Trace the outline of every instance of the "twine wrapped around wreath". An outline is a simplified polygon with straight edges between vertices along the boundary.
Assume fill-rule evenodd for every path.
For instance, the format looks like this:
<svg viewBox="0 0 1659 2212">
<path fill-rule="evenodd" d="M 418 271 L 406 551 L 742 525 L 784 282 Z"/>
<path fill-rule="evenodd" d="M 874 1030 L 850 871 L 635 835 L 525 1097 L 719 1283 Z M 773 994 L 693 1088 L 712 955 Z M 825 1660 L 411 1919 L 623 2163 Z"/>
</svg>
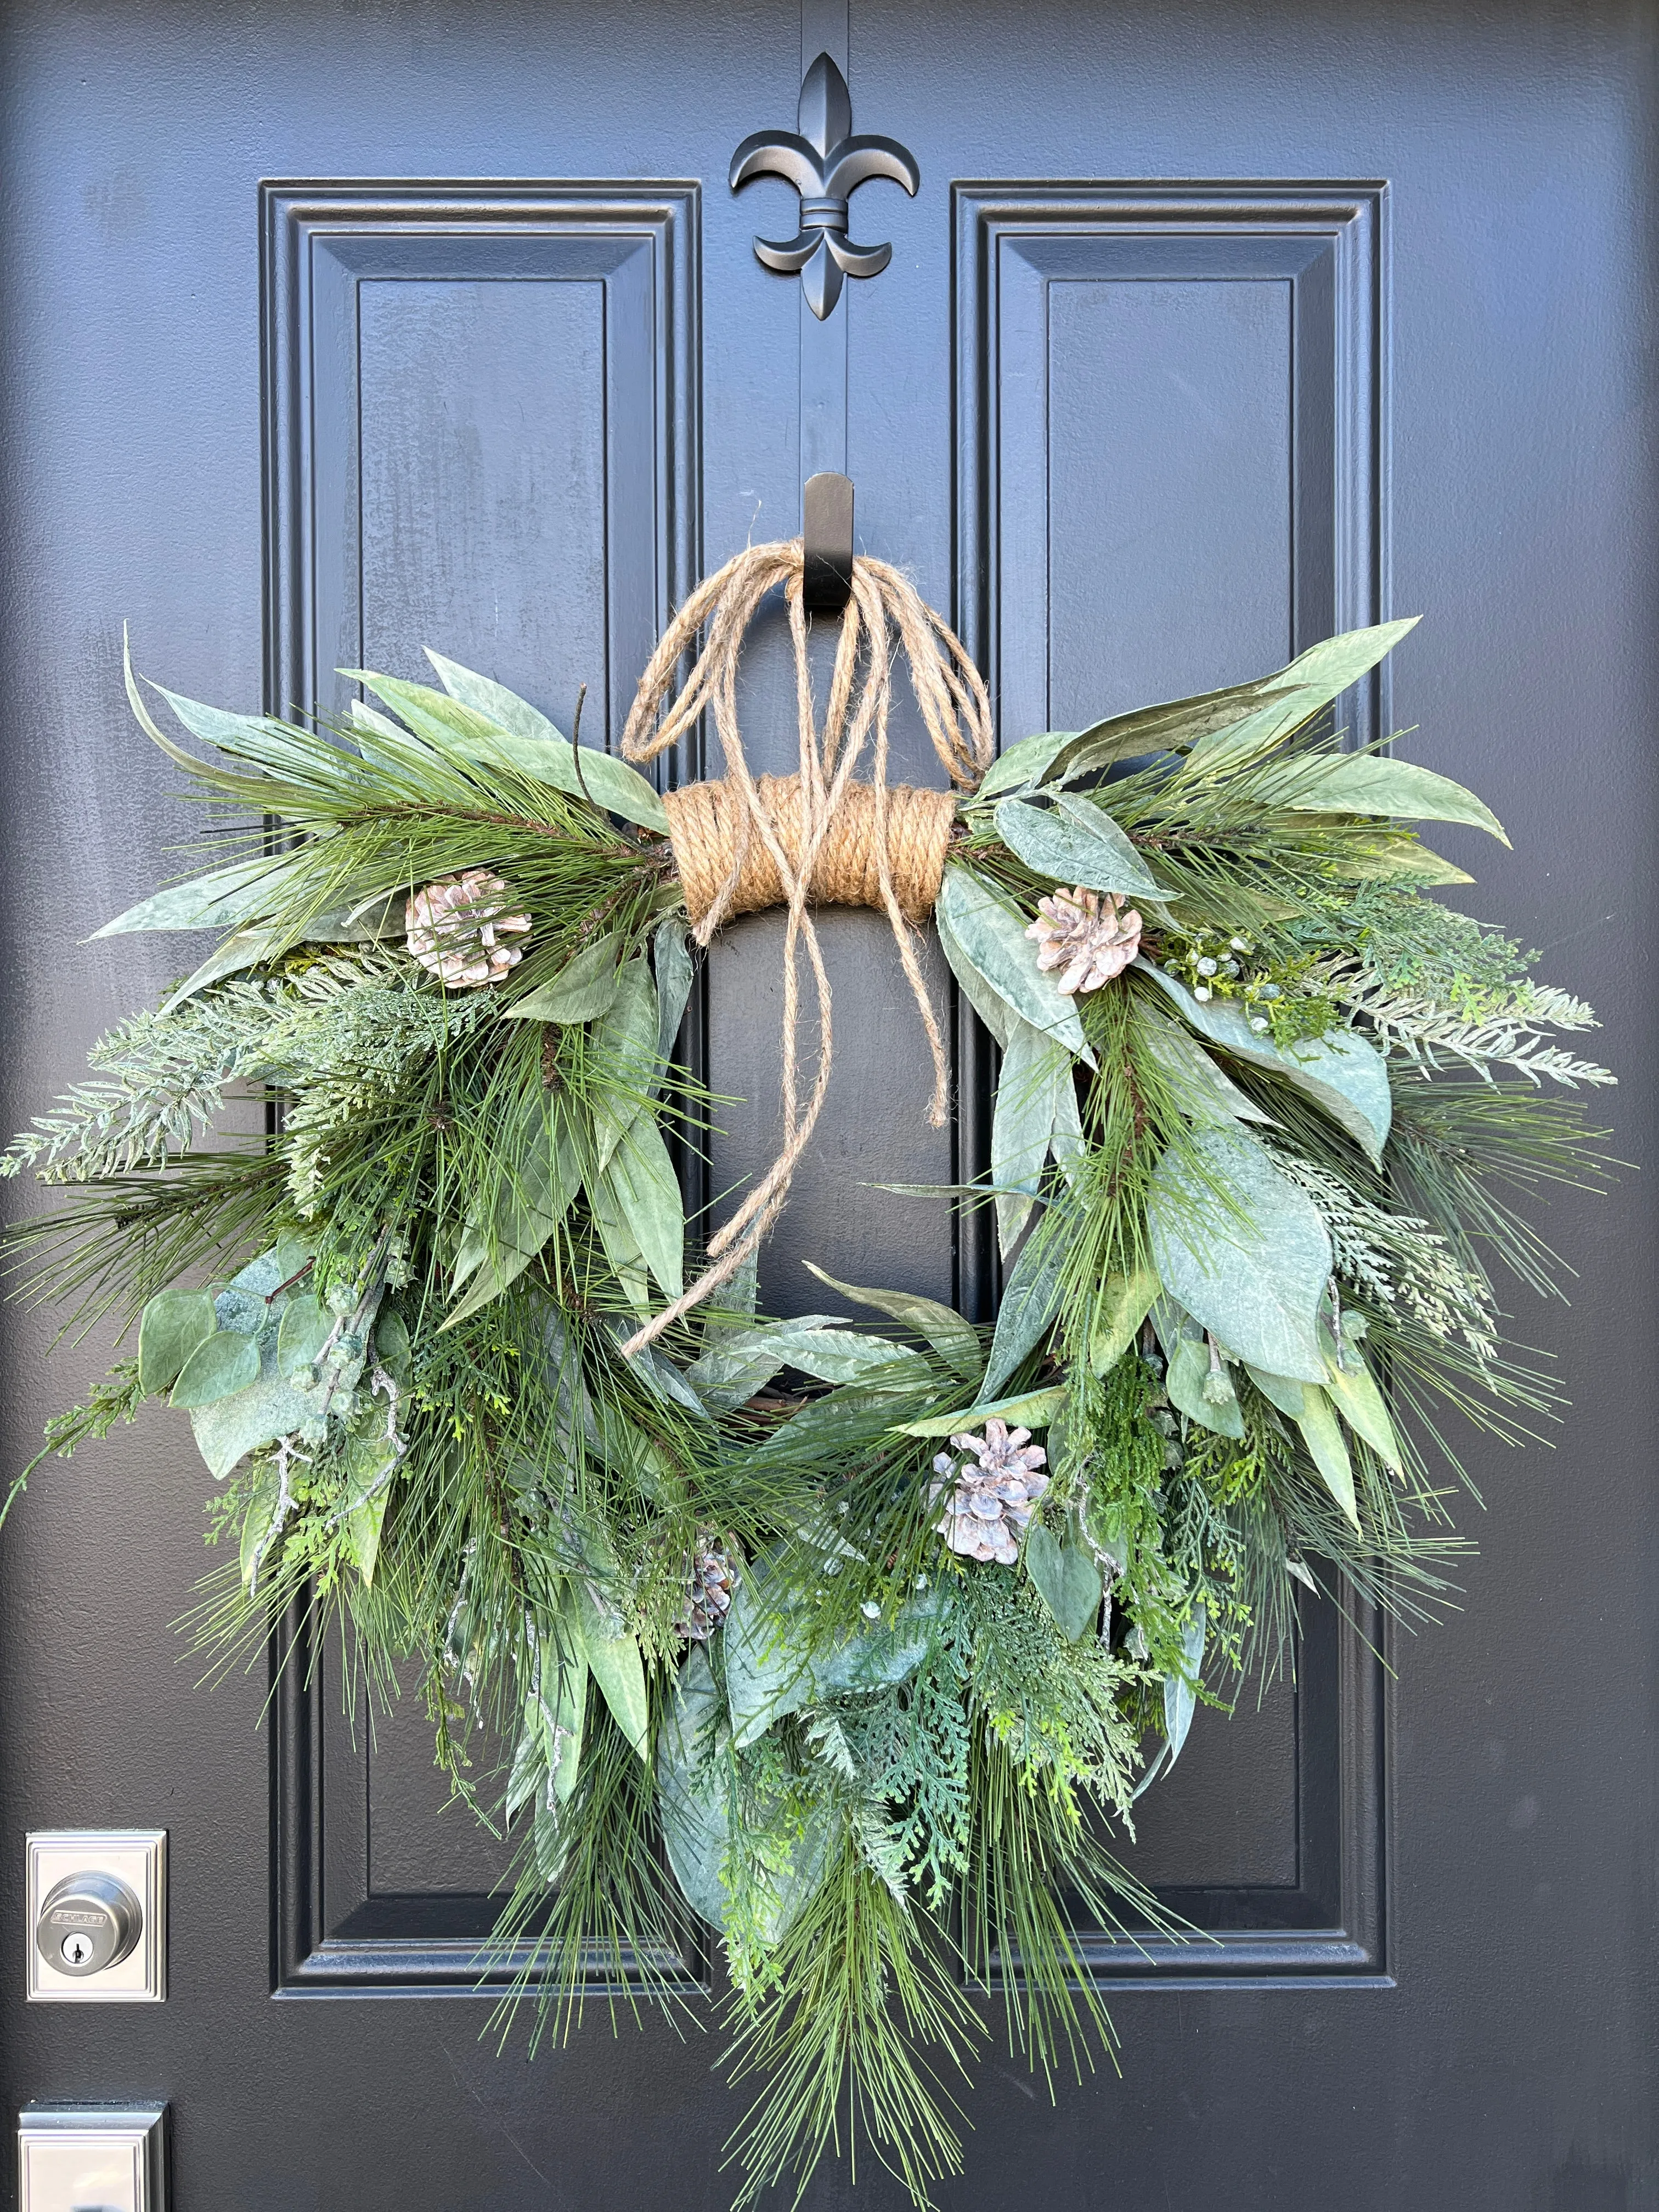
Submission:
<svg viewBox="0 0 1659 2212">
<path fill-rule="evenodd" d="M 709 1266 L 684 1293 L 628 1340 L 627 1352 L 641 1347 L 735 1274 L 775 1221 L 826 1096 L 833 1052 L 832 994 L 810 907 L 823 902 L 865 904 L 887 915 L 928 1042 L 935 1076 L 930 1121 L 942 1126 L 947 1108 L 948 1068 L 942 1033 L 922 975 L 915 933 L 937 897 L 956 810 L 955 794 L 887 784 L 893 642 L 905 653 L 917 706 L 936 754 L 957 790 L 973 789 L 994 758 L 994 729 L 985 685 L 959 640 L 900 572 L 879 560 L 856 558 L 821 724 L 813 696 L 803 592 L 804 549 L 799 539 L 748 548 L 696 589 L 665 633 L 642 678 L 622 740 L 623 757 L 642 765 L 668 749 L 711 709 L 726 775 L 665 795 L 672 843 L 696 938 L 704 946 L 729 916 L 781 903 L 788 912 L 783 957 L 782 1073 L 783 1143 L 776 1159 L 708 1243 Z M 750 774 L 738 721 L 737 679 L 744 640 L 763 599 L 782 588 L 794 653 L 799 769 L 787 778 Z M 813 976 L 820 1029 L 817 1070 L 804 1106 L 800 1099 L 799 947 L 804 945 Z M 684 684 L 674 693 L 677 672 L 702 631 L 707 634 Z M 870 780 L 853 779 L 868 747 Z"/>
</svg>

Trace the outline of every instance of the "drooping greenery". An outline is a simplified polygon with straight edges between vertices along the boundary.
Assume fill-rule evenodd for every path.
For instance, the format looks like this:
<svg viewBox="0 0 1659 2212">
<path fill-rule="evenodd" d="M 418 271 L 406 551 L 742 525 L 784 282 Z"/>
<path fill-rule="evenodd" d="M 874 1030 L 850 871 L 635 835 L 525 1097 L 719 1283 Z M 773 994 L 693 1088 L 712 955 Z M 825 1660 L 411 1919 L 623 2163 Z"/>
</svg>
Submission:
<svg viewBox="0 0 1659 2212">
<path fill-rule="evenodd" d="M 520 1849 L 498 1940 L 517 1947 L 532 2039 L 579 2029 L 589 1998 L 697 2012 L 684 1958 L 694 1921 L 719 1936 L 728 1970 L 728 2070 L 751 2100 L 733 2145 L 743 2204 L 838 2149 L 887 2165 L 919 2203 L 962 2162 L 962 2112 L 990 1999 L 1015 2051 L 1047 2081 L 1112 2043 L 1079 1929 L 1159 1926 L 1158 1910 L 1114 1858 L 1139 1793 L 1179 1757 L 1194 1713 L 1293 1663 L 1297 1609 L 1311 1590 L 1431 1618 L 1461 1554 L 1438 1427 L 1449 1410 L 1516 1442 L 1559 1408 L 1557 1384 L 1504 1340 L 1502 1277 L 1557 1295 L 1562 1269 L 1527 1212 L 1553 1187 L 1601 1188 L 1608 1161 L 1571 1090 L 1612 1079 L 1551 1041 L 1594 1019 L 1504 936 L 1426 895 L 1464 878 L 1418 841 L 1419 820 L 1502 830 L 1472 793 L 1403 761 L 1341 748 L 1332 704 L 1404 634 L 1399 623 L 1327 642 L 1263 681 L 1011 746 L 962 810 L 937 915 L 946 958 L 1003 1055 L 988 1175 L 966 1197 L 994 1206 L 1006 1280 L 994 1328 L 917 1296 L 825 1281 L 878 1322 L 757 1314 L 752 1268 L 649 1345 L 629 1339 L 680 1291 L 706 1224 L 684 1220 L 676 1161 L 695 1149 L 709 1103 L 672 1060 L 693 975 L 662 800 L 631 769 L 573 742 L 493 682 L 433 655 L 442 690 L 374 676 L 346 730 L 233 714 L 162 694 L 199 752 L 164 732 L 130 675 L 134 708 L 208 809 L 210 867 L 106 927 L 216 932 L 221 940 L 175 989 L 95 1046 L 88 1077 L 11 1142 L 0 1169 L 61 1189 L 61 1203 L 10 1231 L 15 1294 L 53 1300 L 70 1330 L 113 1320 L 130 1350 L 85 1404 L 48 1425 L 41 1460 L 104 1437 L 156 1398 L 186 1413 L 216 1483 L 199 1637 L 221 1665 L 256 1654 L 290 1608 L 339 1620 L 358 1688 L 387 1695 L 415 1661 L 443 1771 Z M 213 1133 L 230 1086 L 268 1103 L 264 1139 Z"/>
</svg>

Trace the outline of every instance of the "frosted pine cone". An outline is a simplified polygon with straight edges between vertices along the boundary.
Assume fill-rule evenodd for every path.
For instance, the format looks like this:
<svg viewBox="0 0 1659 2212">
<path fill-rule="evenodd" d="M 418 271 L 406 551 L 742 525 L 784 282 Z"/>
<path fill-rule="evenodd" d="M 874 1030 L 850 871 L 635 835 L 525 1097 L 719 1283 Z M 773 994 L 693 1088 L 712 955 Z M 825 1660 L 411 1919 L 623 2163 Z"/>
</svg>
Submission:
<svg viewBox="0 0 1659 2212">
<path fill-rule="evenodd" d="M 499 981 L 521 959 L 524 947 L 501 941 L 507 937 L 526 935 L 532 927 L 528 915 L 505 912 L 509 895 L 503 879 L 480 866 L 427 886 L 410 897 L 406 908 L 406 942 L 410 956 L 451 989 L 477 988 Z"/>
<path fill-rule="evenodd" d="M 736 1577 L 735 1563 L 719 1540 L 700 1537 L 692 1555 L 685 1597 L 675 1626 L 676 1632 L 687 1641 L 707 1642 L 720 1626 L 731 1603 Z"/>
<path fill-rule="evenodd" d="M 1138 952 L 1143 918 L 1116 893 L 1102 894 L 1081 886 L 1039 899 L 1038 917 L 1024 933 L 1039 945 L 1038 964 L 1042 970 L 1063 969 L 1056 985 L 1064 994 L 1091 993 L 1120 974 Z"/>
<path fill-rule="evenodd" d="M 960 1462 L 943 1452 L 933 1462 L 939 1478 L 929 1493 L 934 1501 L 949 1491 L 944 1511 L 935 1526 L 951 1549 L 968 1558 L 1015 1565 L 1019 1542 L 1034 1506 L 1048 1486 L 1044 1449 L 1030 1443 L 1030 1431 L 1022 1427 L 1010 1431 L 1002 1420 L 988 1418 L 984 1437 L 959 1433 L 950 1439 L 955 1451 L 974 1454 L 974 1459 Z"/>
</svg>

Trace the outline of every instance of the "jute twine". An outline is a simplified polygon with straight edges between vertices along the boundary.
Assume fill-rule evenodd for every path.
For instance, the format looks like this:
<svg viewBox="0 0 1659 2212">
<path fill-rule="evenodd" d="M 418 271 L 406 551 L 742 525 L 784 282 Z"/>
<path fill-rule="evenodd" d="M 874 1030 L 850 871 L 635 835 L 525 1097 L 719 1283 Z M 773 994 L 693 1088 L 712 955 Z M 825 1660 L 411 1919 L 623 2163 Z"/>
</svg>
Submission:
<svg viewBox="0 0 1659 2212">
<path fill-rule="evenodd" d="M 708 580 L 689 599 L 664 635 L 642 678 L 621 742 L 623 757 L 641 765 L 657 757 L 711 711 L 726 775 L 665 795 L 673 848 L 696 936 L 704 946 L 729 916 L 781 903 L 788 912 L 782 963 L 782 1145 L 776 1159 L 708 1242 L 708 1267 L 681 1296 L 629 1339 L 624 1352 L 639 1349 L 735 1275 L 775 1223 L 827 1095 L 833 1050 L 832 994 L 810 907 L 823 902 L 865 904 L 887 915 L 930 1048 L 935 1079 L 929 1120 L 941 1127 L 948 1105 L 948 1066 L 942 1033 L 922 975 L 916 933 L 938 894 L 956 808 L 955 794 L 887 784 L 893 643 L 904 653 L 922 723 L 953 787 L 972 789 L 992 763 L 994 737 L 986 688 L 959 640 L 897 570 L 875 559 L 856 558 L 821 724 L 812 694 L 800 539 L 750 547 Z M 738 724 L 736 686 L 744 638 L 763 599 L 781 587 L 794 651 L 799 769 L 789 777 L 750 775 Z M 818 1012 L 818 1060 L 805 1104 L 800 1101 L 799 948 L 805 946 Z M 677 672 L 702 632 L 705 641 L 677 693 Z M 870 780 L 852 777 L 868 745 Z"/>
</svg>

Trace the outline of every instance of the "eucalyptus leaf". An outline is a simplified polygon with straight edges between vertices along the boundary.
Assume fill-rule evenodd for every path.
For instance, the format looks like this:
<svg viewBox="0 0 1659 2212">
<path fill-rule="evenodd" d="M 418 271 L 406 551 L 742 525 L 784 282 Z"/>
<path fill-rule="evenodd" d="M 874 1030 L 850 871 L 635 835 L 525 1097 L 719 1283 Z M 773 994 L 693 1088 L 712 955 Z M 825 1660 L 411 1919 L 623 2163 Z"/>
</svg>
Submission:
<svg viewBox="0 0 1659 2212">
<path fill-rule="evenodd" d="M 1395 1473 L 1401 1472 L 1404 1463 L 1402 1448 L 1382 1392 L 1358 1351 L 1345 1343 L 1341 1360 L 1329 1332 L 1322 1328 L 1322 1340 L 1327 1354 L 1327 1370 L 1323 1387 L 1348 1425 Z"/>
<path fill-rule="evenodd" d="M 1161 1288 L 1155 1271 L 1142 1267 L 1129 1274 L 1109 1275 L 1094 1319 L 1090 1344 L 1090 1366 L 1097 1376 L 1107 1373 L 1133 1345 Z"/>
<path fill-rule="evenodd" d="M 374 1327 L 374 1348 L 380 1364 L 398 1389 L 407 1389 L 412 1381 L 413 1352 L 408 1327 L 395 1308 L 385 1304 L 380 1310 Z"/>
<path fill-rule="evenodd" d="M 1061 1542 L 1042 1522 L 1033 1521 L 1024 1546 L 1026 1569 L 1060 1631 L 1070 1641 L 1076 1642 L 1097 1622 L 1103 1591 L 1101 1571 L 1090 1553 L 1080 1543 Z"/>
<path fill-rule="evenodd" d="M 1006 1258 L 1024 1228 L 1039 1190 L 1056 1119 L 1058 1086 L 1071 1087 L 1073 1059 L 1066 1049 L 1020 1018 L 1012 1023 L 996 1087 L 991 1142 L 991 1176 L 994 1188 L 1000 1249 Z"/>
<path fill-rule="evenodd" d="M 1060 1413 L 1066 1402 L 1067 1390 L 1062 1384 L 994 1401 L 981 1401 L 968 1408 L 898 1425 L 897 1432 L 926 1439 L 981 1427 L 989 1418 L 999 1418 L 1010 1426 L 1044 1427 Z"/>
<path fill-rule="evenodd" d="M 707 1329 L 704 1340 L 707 1348 L 685 1370 L 685 1377 L 706 1405 L 718 1411 L 732 1410 L 764 1388 L 782 1368 L 789 1364 L 795 1339 L 835 1326 L 834 1316 L 811 1315 L 752 1328 Z"/>
<path fill-rule="evenodd" d="M 586 1582 L 579 1579 L 569 1584 L 571 1618 L 580 1636 L 588 1667 L 611 1713 L 642 1761 L 649 1761 L 651 1744 L 648 1703 L 642 1656 L 638 1640 L 603 1610 Z"/>
<path fill-rule="evenodd" d="M 840 1280 L 809 1261 L 803 1263 L 820 1281 L 853 1302 L 866 1305 L 912 1328 L 925 1338 L 944 1360 L 967 1380 L 975 1381 L 982 1370 L 983 1356 L 978 1331 L 957 1310 L 919 1294 L 856 1286 Z"/>
<path fill-rule="evenodd" d="M 757 1741 L 775 1722 L 811 1701 L 815 1688 L 807 1650 L 802 1603 L 781 1569 L 780 1553 L 759 1553 L 739 1577 L 721 1631 L 726 1694 L 734 1743 L 739 1747 Z"/>
<path fill-rule="evenodd" d="M 216 1330 L 216 1320 L 213 1298 L 207 1291 L 175 1289 L 162 1291 L 148 1300 L 140 1316 L 138 1343 L 138 1373 L 140 1385 L 146 1395 L 156 1395 L 171 1389 L 192 1352 Z"/>
<path fill-rule="evenodd" d="M 667 1297 L 677 1298 L 683 1290 L 684 1227 L 682 1196 L 673 1166 L 653 1115 L 641 1111 L 627 1127 L 601 1178 L 608 1188 L 646 1263 Z"/>
<path fill-rule="evenodd" d="M 127 933 L 225 928 L 247 922 L 268 912 L 272 898 L 292 865 L 293 855 L 260 854 L 162 890 L 132 906 L 92 933 L 94 939 Z"/>
<path fill-rule="evenodd" d="M 592 1033 L 592 1065 L 605 1069 L 612 1079 L 600 1097 L 593 1116 L 598 1168 L 605 1170 L 623 1135 L 640 1115 L 656 1087 L 659 1067 L 657 1048 L 660 1024 L 659 997 L 645 956 L 640 953 L 624 963 L 618 975 L 615 999 Z"/>
<path fill-rule="evenodd" d="M 1024 934 L 1026 925 L 1021 916 L 967 868 L 954 863 L 945 868 L 937 905 L 965 959 L 992 991 L 1031 1025 L 1091 1066 L 1095 1064 L 1075 1005 L 1037 965 L 1037 946 Z"/>
<path fill-rule="evenodd" d="M 1166 1736 L 1169 1747 L 1169 1765 L 1172 1767 L 1183 1748 L 1195 1710 L 1195 1689 L 1199 1680 L 1206 1638 L 1206 1617 L 1203 1607 L 1198 1607 L 1182 1636 L 1182 1673 L 1165 1678 L 1164 1687 Z"/>
<path fill-rule="evenodd" d="M 927 1386 L 930 1373 L 921 1357 L 908 1346 L 884 1338 L 861 1335 L 839 1325 L 799 1332 L 791 1340 L 787 1364 L 819 1380 L 832 1383 L 862 1382 L 868 1388 L 912 1390 Z"/>
<path fill-rule="evenodd" d="M 974 964 L 951 928 L 946 915 L 935 908 L 934 922 L 940 945 L 956 981 L 976 1015 L 995 1042 L 1006 1049 L 1013 1024 L 1021 1018 Z"/>
<path fill-rule="evenodd" d="M 1059 1313 L 1066 1240 L 1062 1228 L 1050 1218 L 1039 1224 L 1024 1247 L 1005 1283 L 981 1389 L 984 1397 L 994 1397 L 1040 1342 Z"/>
<path fill-rule="evenodd" d="M 981 799 L 998 793 L 1018 787 L 1032 787 L 1041 783 L 1054 757 L 1078 733 L 1048 732 L 1028 736 L 1002 750 L 981 781 L 976 796 Z"/>
<path fill-rule="evenodd" d="M 1304 1409 L 1306 1385 L 1301 1382 L 1250 1365 L 1245 1370 L 1258 1389 L 1275 1408 L 1288 1418 L 1299 1422 Z"/>
<path fill-rule="evenodd" d="M 617 997 L 619 981 L 618 957 L 622 940 L 614 934 L 602 938 L 578 952 L 556 975 L 504 1010 L 508 1018 L 537 1020 L 563 1024 L 580 1024 L 606 1014 Z"/>
<path fill-rule="evenodd" d="M 580 780 L 571 744 L 547 717 L 504 686 L 466 669 L 428 647 L 427 655 L 447 691 L 495 725 L 492 749 L 512 767 L 578 798 L 590 795 L 597 806 L 661 835 L 667 835 L 668 821 L 663 802 L 649 781 L 625 762 L 591 748 L 582 748 Z"/>
<path fill-rule="evenodd" d="M 172 1390 L 169 1403 L 178 1408 L 191 1409 L 211 1406 L 243 1390 L 258 1379 L 261 1356 L 255 1339 L 239 1332 L 216 1331 L 199 1342 L 185 1361 Z"/>
<path fill-rule="evenodd" d="M 672 1060 L 676 1044 L 694 981 L 694 969 L 690 950 L 689 933 L 684 922 L 675 915 L 665 918 L 653 932 L 652 961 L 657 992 L 659 1020 L 656 1057 L 659 1071 L 666 1069 Z"/>
<path fill-rule="evenodd" d="M 1297 1424 L 1322 1480 L 1357 1534 L 1360 1530 L 1351 1461 L 1334 1410 L 1323 1388 L 1310 1387 L 1304 1392 L 1303 1410 Z"/>
<path fill-rule="evenodd" d="M 258 1340 L 258 1378 L 234 1395 L 191 1410 L 191 1420 L 198 1451 L 216 1480 L 223 1478 L 249 1453 L 301 1431 L 323 1413 L 320 1391 L 305 1390 L 282 1379 L 276 1367 L 276 1331 L 270 1328 Z"/>
<path fill-rule="evenodd" d="M 1192 1132 L 1193 1158 L 1172 1147 L 1158 1164 L 1149 1187 L 1147 1217 L 1152 1255 L 1160 1280 L 1173 1298 L 1242 1360 L 1274 1374 L 1309 1382 L 1322 1381 L 1326 1368 L 1317 1334 L 1317 1316 L 1332 1265 L 1331 1244 L 1322 1218 L 1304 1193 L 1279 1171 L 1261 1146 L 1239 1131 L 1214 1127 Z"/>
<path fill-rule="evenodd" d="M 700 1645 L 692 1651 L 665 1705 L 659 1733 L 655 1765 L 659 1815 L 670 1865 L 684 1894 L 700 1916 L 716 1930 L 725 1927 L 726 1899 L 720 1871 L 729 1837 L 727 1779 L 730 1767 L 729 1739 L 722 1700 L 713 1678 L 706 1650 Z"/>
<path fill-rule="evenodd" d="M 1375 1164 L 1380 1164 L 1391 1125 L 1392 1099 L 1386 1064 L 1374 1048 L 1352 1029 L 1339 1029 L 1280 1048 L 1267 1033 L 1254 1031 L 1242 1002 L 1231 1000 L 1197 1000 L 1183 984 L 1141 955 L 1136 957 L 1135 968 L 1152 977 L 1194 1030 L 1245 1062 L 1272 1071 L 1317 1103 L 1328 1116 L 1356 1139 Z"/>
<path fill-rule="evenodd" d="M 289 1299 L 279 1324 L 276 1361 L 278 1375 L 286 1382 L 307 1374 L 319 1358 L 325 1344 L 335 1327 L 336 1318 L 315 1295 L 307 1295 Z"/>
<path fill-rule="evenodd" d="M 1240 1122 L 1273 1125 L 1273 1116 L 1250 1099 L 1188 1033 L 1138 996 L 1132 1006 L 1131 1018 L 1139 1048 L 1174 1086 L 1179 1108 L 1195 1123 Z"/>
<path fill-rule="evenodd" d="M 1211 1365 L 1207 1344 L 1202 1336 L 1180 1338 L 1171 1351 L 1167 1364 L 1166 1387 L 1170 1401 L 1190 1419 L 1213 1432 L 1241 1441 L 1245 1434 L 1242 1410 L 1224 1362 L 1218 1370 Z"/>
<path fill-rule="evenodd" d="M 1127 836 L 1096 800 L 1070 793 L 1058 793 L 1050 805 L 1042 806 L 1014 796 L 1002 799 L 995 809 L 996 830 L 1005 844 L 1034 872 L 1058 882 L 1158 902 L 1174 896 L 1158 884 Z"/>
<path fill-rule="evenodd" d="M 1271 763 L 1255 774 L 1251 790 L 1267 805 L 1281 805 L 1292 811 L 1383 816 L 1459 823 L 1483 830 L 1507 846 L 1510 842 L 1498 820 L 1479 798 L 1453 780 L 1412 763 L 1377 753 L 1322 753 L 1293 757 Z"/>
<path fill-rule="evenodd" d="M 868 1692 L 907 1680 L 921 1665 L 934 1641 L 944 1607 L 940 1591 L 931 1591 L 901 1607 L 891 1620 L 862 1624 L 826 1649 L 813 1654 L 811 1664 L 814 1699 Z"/>
</svg>

